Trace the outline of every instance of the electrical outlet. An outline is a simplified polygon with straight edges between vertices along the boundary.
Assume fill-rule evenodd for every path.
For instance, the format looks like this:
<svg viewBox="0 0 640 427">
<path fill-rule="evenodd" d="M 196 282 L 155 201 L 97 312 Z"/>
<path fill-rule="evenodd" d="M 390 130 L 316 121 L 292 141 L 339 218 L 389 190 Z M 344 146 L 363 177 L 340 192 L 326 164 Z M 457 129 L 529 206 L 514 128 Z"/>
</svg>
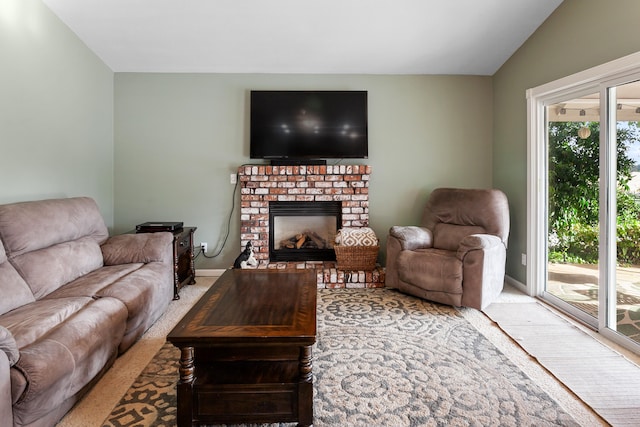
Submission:
<svg viewBox="0 0 640 427">
<path fill-rule="evenodd" d="M 207 242 L 202 242 L 201 245 L 202 252 L 206 253 L 207 251 L 208 246 Z"/>
<path fill-rule="evenodd" d="M 237 174 L 233 173 L 234 174 L 230 174 L 230 184 L 236 184 L 237 182 Z"/>
<path fill-rule="evenodd" d="M 527 257 L 525 253 L 522 253 L 521 256 L 521 264 L 524 266 L 528 265 L 527 264 Z"/>
</svg>

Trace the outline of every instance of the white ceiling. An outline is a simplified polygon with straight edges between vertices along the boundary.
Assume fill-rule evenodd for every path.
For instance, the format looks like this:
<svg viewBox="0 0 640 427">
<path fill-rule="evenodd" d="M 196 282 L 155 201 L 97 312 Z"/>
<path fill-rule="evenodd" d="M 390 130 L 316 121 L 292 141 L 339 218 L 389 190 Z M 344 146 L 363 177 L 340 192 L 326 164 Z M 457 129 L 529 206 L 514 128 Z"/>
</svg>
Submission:
<svg viewBox="0 0 640 427">
<path fill-rule="evenodd" d="M 563 0 L 42 0 L 64 22 L 115 72 L 165 72 L 375 74 L 444 74 L 493 75 L 556 8 Z"/>
</svg>

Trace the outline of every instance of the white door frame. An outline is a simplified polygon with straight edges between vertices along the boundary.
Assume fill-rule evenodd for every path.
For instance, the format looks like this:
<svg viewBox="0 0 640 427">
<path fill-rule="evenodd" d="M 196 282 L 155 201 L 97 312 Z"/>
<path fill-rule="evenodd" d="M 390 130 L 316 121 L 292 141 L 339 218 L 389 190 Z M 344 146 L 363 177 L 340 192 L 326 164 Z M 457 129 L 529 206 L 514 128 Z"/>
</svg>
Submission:
<svg viewBox="0 0 640 427">
<path fill-rule="evenodd" d="M 607 101 L 606 88 L 633 79 L 637 80 L 640 75 L 640 52 L 627 56 L 531 89 L 526 90 L 527 106 L 527 233 L 527 255 L 526 290 L 529 295 L 538 297 L 543 294 L 547 275 L 547 254 L 546 250 L 547 240 L 547 144 L 545 107 L 553 103 L 587 94 L 600 92 L 602 106 Z M 599 332 L 616 342 L 627 347 L 628 343 L 616 333 L 602 326 L 607 323 L 602 313 L 599 320 Z M 600 274 L 600 283 L 607 283 L 615 273 L 602 268 Z M 607 191 L 600 201 L 610 209 L 611 192 Z M 601 141 L 606 141 L 611 135 L 601 133 Z M 602 124 L 612 117 L 601 117 Z M 604 225 L 610 232 L 612 225 L 609 223 Z M 636 352 L 640 346 L 631 345 Z M 601 294 L 601 305 L 606 296 Z M 601 126 L 601 132 L 605 132 L 606 126 Z M 610 174 L 610 169 L 601 173 Z M 610 148 L 611 144 L 603 144 Z"/>
</svg>

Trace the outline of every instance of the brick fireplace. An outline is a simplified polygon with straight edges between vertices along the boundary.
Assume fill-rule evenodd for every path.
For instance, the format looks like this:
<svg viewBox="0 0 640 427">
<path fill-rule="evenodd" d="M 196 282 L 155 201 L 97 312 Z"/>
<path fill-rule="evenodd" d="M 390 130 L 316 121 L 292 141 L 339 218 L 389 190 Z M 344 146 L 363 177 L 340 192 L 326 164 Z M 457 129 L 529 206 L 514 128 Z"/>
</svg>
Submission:
<svg viewBox="0 0 640 427">
<path fill-rule="evenodd" d="M 338 228 L 345 227 L 363 227 L 369 225 L 369 179 L 372 167 L 366 165 L 289 165 L 285 166 L 267 165 L 244 165 L 237 170 L 241 188 L 241 223 L 240 238 L 242 247 L 250 240 L 254 247 L 255 256 L 260 264 L 259 268 L 316 268 L 318 280 L 318 287 L 326 288 L 349 287 L 384 287 L 384 271 L 379 267 L 372 271 L 346 272 L 337 269 L 334 261 L 301 260 L 293 261 L 270 261 L 269 251 L 270 227 L 270 202 L 301 202 L 301 207 L 313 202 L 339 202 L 341 206 Z"/>
</svg>

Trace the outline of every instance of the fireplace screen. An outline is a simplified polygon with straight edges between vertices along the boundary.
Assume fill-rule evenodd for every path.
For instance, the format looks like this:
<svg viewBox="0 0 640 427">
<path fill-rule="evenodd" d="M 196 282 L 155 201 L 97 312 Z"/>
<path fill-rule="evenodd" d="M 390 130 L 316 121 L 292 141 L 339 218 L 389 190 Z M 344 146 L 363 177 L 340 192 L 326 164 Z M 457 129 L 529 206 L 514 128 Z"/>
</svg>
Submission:
<svg viewBox="0 0 640 427">
<path fill-rule="evenodd" d="M 271 261 L 298 261 L 335 260 L 335 253 L 333 249 L 334 239 L 341 222 L 341 202 L 271 202 L 269 206 L 270 214 L 269 252 Z"/>
</svg>

